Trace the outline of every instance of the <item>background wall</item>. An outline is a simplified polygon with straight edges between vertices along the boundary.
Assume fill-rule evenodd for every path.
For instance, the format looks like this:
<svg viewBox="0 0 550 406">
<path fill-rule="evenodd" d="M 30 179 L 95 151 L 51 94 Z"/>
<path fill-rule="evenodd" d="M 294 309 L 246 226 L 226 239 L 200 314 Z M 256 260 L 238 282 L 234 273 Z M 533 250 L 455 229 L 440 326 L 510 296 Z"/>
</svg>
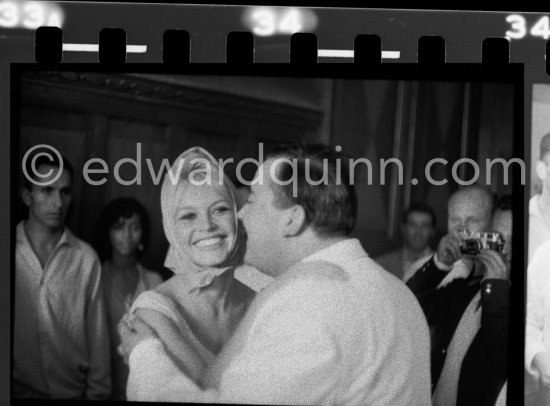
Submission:
<svg viewBox="0 0 550 406">
<path fill-rule="evenodd" d="M 438 233 L 444 233 L 446 228 L 446 202 L 449 194 L 459 186 L 452 182 L 442 186 L 431 186 L 424 178 L 424 167 L 431 158 L 444 158 L 450 162 L 447 166 L 435 165 L 432 172 L 435 178 L 451 177 L 451 164 L 462 156 L 476 160 L 499 157 L 512 158 L 513 102 L 512 87 L 500 84 L 480 83 L 333 80 L 329 79 L 224 77 L 88 73 L 30 72 L 23 77 L 21 98 L 20 159 L 28 148 L 39 143 L 51 144 L 72 161 L 77 173 L 74 185 L 74 205 L 67 225 L 81 238 L 91 241 L 100 209 L 115 197 L 130 196 L 138 199 L 148 208 L 152 223 L 151 245 L 142 262 L 155 270 L 162 266 L 167 244 L 163 234 L 160 209 L 160 186 L 154 185 L 145 162 L 148 157 L 157 173 L 164 157 L 171 161 L 185 149 L 199 144 L 218 158 L 258 158 L 258 142 L 264 142 L 266 151 L 281 142 L 298 140 L 342 145 L 342 151 L 354 158 L 368 158 L 373 165 L 373 182 L 369 186 L 366 167 L 358 171 L 359 219 L 355 234 L 373 257 L 399 243 L 399 223 L 402 210 L 414 201 L 425 201 L 434 207 L 438 220 Z M 117 160 L 124 158 L 136 159 L 136 144 L 141 142 L 142 185 L 124 186 L 113 180 L 112 171 Z M 81 177 L 83 164 L 92 157 L 104 158 L 112 172 L 103 186 L 89 186 Z M 381 185 L 380 159 L 399 158 L 403 163 L 404 185 L 398 186 L 395 165 L 389 164 L 385 172 L 385 185 Z M 131 180 L 137 174 L 131 165 L 122 165 L 121 178 Z M 491 187 L 499 194 L 511 192 L 501 181 Z M 253 165 L 245 165 L 245 176 L 251 178 L 255 169 Z M 473 172 L 464 167 L 462 179 L 469 179 Z M 493 172 L 493 181 L 503 174 L 496 168 Z M 411 186 L 412 177 L 420 180 L 416 186 Z M 230 175 L 236 167 L 228 165 Z"/>
</svg>

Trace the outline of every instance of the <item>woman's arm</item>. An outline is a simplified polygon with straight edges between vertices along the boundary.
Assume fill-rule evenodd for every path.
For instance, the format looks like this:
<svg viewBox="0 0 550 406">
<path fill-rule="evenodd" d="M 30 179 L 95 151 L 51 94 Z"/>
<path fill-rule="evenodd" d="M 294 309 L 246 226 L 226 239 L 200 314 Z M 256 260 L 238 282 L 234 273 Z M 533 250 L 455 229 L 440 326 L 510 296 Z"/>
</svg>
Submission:
<svg viewBox="0 0 550 406">
<path fill-rule="evenodd" d="M 164 314 L 155 310 L 144 308 L 139 308 L 133 313 L 154 329 L 157 334 L 164 345 L 167 352 L 178 367 L 187 375 L 195 381 L 199 380 L 206 366 L 205 362 L 201 358 L 192 348 L 182 335 L 174 322 Z"/>
</svg>

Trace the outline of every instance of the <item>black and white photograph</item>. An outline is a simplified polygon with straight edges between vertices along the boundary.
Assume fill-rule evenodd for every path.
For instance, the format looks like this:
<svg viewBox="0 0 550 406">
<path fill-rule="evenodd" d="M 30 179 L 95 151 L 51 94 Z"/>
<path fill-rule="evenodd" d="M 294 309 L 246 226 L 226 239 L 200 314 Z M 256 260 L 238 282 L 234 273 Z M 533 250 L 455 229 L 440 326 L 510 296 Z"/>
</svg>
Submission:
<svg viewBox="0 0 550 406">
<path fill-rule="evenodd" d="M 0 404 L 70 404 L 143 402 L 249 404 L 550 406 L 550 62 L 550 16 L 543 4 L 463 4 L 441 3 L 434 5 L 361 2 L 244 4 L 184 3 L 176 1 L 60 1 L 0 0 L 0 183 L 7 188 L 0 198 L 0 253 L 6 272 L 0 273 L 0 366 Z M 309 36 L 304 52 L 297 52 L 300 35 Z M 308 56 L 307 69 L 296 62 Z"/>
<path fill-rule="evenodd" d="M 539 83 L 533 86 L 531 134 L 531 180 L 530 197 L 528 210 L 529 221 L 527 283 L 526 334 L 525 341 L 525 406 L 550 405 L 550 274 L 547 270 L 550 250 L 550 246 L 547 242 L 550 238 L 550 99 L 550 85 Z"/>
<path fill-rule="evenodd" d="M 19 75 L 17 157 L 13 199 L 14 267 L 12 396 L 18 398 L 257 404 L 410 405 L 505 405 L 508 385 L 510 279 L 523 281 L 523 269 L 512 269 L 513 196 L 525 182 L 523 158 L 514 152 L 514 84 L 486 81 L 229 75 L 23 69 Z"/>
</svg>

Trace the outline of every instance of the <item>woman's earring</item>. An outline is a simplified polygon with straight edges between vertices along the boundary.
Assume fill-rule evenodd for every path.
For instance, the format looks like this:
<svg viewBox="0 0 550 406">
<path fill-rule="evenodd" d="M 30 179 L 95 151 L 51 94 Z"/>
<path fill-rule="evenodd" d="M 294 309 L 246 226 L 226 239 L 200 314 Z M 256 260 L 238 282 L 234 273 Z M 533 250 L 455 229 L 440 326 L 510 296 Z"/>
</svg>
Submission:
<svg viewBox="0 0 550 406">
<path fill-rule="evenodd" d="M 144 247 L 142 243 L 141 242 L 138 246 L 138 250 L 141 251 L 143 251 Z"/>
</svg>

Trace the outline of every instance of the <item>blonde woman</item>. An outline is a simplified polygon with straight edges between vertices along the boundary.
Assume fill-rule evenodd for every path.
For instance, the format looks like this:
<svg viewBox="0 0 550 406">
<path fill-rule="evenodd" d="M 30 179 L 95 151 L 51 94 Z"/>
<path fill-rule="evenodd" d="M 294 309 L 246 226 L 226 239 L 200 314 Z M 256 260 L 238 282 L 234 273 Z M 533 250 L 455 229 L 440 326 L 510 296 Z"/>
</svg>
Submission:
<svg viewBox="0 0 550 406">
<path fill-rule="evenodd" d="M 236 216 L 239 206 L 236 190 L 230 180 L 221 173 L 215 159 L 205 150 L 195 147 L 181 154 L 174 162 L 171 173 L 166 174 L 161 193 L 161 205 L 164 229 L 170 245 L 165 263 L 174 273 L 173 277 L 153 290 L 142 294 L 133 304 L 130 313 L 138 316 L 153 328 L 168 352 L 181 369 L 195 378 L 212 362 L 239 323 L 254 295 L 252 290 L 234 278 L 235 269 L 242 264 L 244 244 L 243 233 Z"/>
</svg>

